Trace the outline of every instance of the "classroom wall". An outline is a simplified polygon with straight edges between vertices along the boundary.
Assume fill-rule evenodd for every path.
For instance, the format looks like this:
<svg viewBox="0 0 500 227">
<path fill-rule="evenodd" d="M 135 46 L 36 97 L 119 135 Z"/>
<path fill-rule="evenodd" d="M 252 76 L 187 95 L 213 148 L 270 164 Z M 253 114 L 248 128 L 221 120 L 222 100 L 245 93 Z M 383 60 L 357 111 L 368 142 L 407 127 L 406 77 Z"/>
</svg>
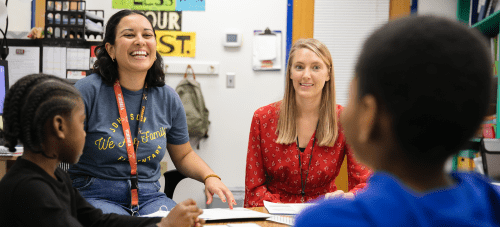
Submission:
<svg viewBox="0 0 500 227">
<path fill-rule="evenodd" d="M 456 14 L 457 6 L 457 0 L 419 0 L 418 2 L 418 6 L 417 11 L 419 15 L 429 14 L 441 16 L 456 20 L 455 19 L 457 18 Z"/>
</svg>

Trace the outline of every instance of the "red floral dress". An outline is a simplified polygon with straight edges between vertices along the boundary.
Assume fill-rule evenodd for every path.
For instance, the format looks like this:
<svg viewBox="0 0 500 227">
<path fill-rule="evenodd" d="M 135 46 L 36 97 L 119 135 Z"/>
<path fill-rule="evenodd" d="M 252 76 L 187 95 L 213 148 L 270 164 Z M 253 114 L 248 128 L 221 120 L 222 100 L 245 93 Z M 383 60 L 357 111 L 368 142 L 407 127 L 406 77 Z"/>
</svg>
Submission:
<svg viewBox="0 0 500 227">
<path fill-rule="evenodd" d="M 275 144 L 277 138 L 276 129 L 279 117 L 279 106 L 281 102 L 277 102 L 260 108 L 255 112 L 252 120 L 248 147 L 245 184 L 245 207 L 263 206 L 263 201 L 287 203 L 297 203 L 306 202 L 326 193 L 337 191 L 335 180 L 339 173 L 344 157 L 347 157 L 348 170 L 349 192 L 354 192 L 366 186 L 366 182 L 372 171 L 355 160 L 349 147 L 346 143 L 342 129 L 339 124 L 338 139 L 333 147 L 321 146 L 315 144 L 313 153 L 311 150 L 315 135 L 313 134 L 304 152 L 298 150 L 296 143 L 288 144 Z M 305 193 L 302 197 L 301 172 L 303 183 L 305 180 Z M 341 105 L 336 106 L 338 115 L 342 109 Z M 300 170 L 299 155 L 302 163 Z M 310 163 L 311 152 L 313 157 Z"/>
</svg>

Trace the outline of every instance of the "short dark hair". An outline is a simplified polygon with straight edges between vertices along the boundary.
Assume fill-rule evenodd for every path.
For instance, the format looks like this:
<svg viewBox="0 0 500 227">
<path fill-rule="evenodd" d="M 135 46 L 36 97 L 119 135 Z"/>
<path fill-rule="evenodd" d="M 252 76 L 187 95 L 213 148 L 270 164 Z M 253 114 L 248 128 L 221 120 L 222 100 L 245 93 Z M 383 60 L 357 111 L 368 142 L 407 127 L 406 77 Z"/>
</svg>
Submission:
<svg viewBox="0 0 500 227">
<path fill-rule="evenodd" d="M 382 111 L 392 118 L 392 133 L 398 146 L 412 157 L 430 160 L 442 161 L 463 147 L 471 138 L 487 113 L 492 77 L 492 61 L 486 38 L 478 31 L 451 20 L 434 16 L 413 16 L 389 22 L 375 31 L 365 42 L 355 69 L 358 80 L 358 98 L 369 94 L 373 95 Z"/>
<path fill-rule="evenodd" d="M 20 79 L 10 88 L 5 97 L 3 113 L 3 133 L 5 141 L 5 145 L 11 152 L 15 152 L 15 147 L 20 140 L 24 147 L 34 153 L 41 153 L 47 157 L 41 148 L 44 138 L 45 123 L 56 115 L 70 116 L 72 111 L 76 105 L 74 100 L 81 100 L 81 96 L 78 90 L 65 80 L 52 75 L 40 74 L 31 74 Z"/>
<path fill-rule="evenodd" d="M 156 38 L 155 30 L 149 19 L 142 12 L 125 9 L 118 12 L 111 16 L 106 24 L 106 26 L 104 38 L 101 44 L 95 48 L 94 52 L 97 59 L 94 63 L 94 67 L 93 72 L 99 74 L 105 84 L 112 86 L 115 81 L 118 77 L 117 63 L 113 61 L 107 52 L 105 46 L 106 43 L 115 44 L 116 34 L 116 29 L 122 18 L 135 14 L 144 16 L 150 23 Z M 148 70 L 147 75 L 145 80 L 147 85 L 151 87 L 160 87 L 165 85 L 165 75 L 163 71 L 163 60 L 160 54 L 156 50 L 156 59 L 152 67 Z"/>
</svg>

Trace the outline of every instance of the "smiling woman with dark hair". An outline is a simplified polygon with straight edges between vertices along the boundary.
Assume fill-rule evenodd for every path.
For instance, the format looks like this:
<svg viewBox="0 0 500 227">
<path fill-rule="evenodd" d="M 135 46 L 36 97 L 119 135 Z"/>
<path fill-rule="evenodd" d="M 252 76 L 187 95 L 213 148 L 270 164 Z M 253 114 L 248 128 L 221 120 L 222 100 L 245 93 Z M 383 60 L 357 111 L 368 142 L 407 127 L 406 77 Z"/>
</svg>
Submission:
<svg viewBox="0 0 500 227">
<path fill-rule="evenodd" d="M 94 74 L 78 81 L 75 85 L 82 93 L 87 117 L 85 128 L 87 135 L 83 154 L 79 162 L 69 169 L 73 184 L 92 205 L 102 209 L 105 213 L 134 214 L 146 215 L 158 211 L 162 205 L 166 205 L 170 210 L 176 203 L 160 191 L 160 163 L 167 150 L 177 169 L 185 175 L 205 184 L 205 191 L 210 204 L 213 194 L 217 194 L 224 201 L 228 201 L 230 207 L 235 204 L 233 195 L 210 168 L 192 149 L 189 143 L 185 111 L 177 93 L 164 82 L 165 75 L 162 70 L 162 57 L 157 53 L 155 31 L 147 17 L 138 11 L 122 10 L 113 15 L 107 23 L 103 44 L 96 48 L 97 61 L 94 66 Z"/>
</svg>

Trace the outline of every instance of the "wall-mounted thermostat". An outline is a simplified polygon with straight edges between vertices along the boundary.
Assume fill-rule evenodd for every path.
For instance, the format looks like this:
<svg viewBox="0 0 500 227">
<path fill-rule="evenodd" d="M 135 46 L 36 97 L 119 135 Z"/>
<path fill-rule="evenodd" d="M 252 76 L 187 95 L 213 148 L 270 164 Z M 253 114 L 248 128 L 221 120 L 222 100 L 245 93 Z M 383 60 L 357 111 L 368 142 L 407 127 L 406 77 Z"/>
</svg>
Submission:
<svg viewBox="0 0 500 227">
<path fill-rule="evenodd" d="M 225 32 L 223 39 L 223 45 L 226 47 L 240 47 L 242 42 L 242 33 L 238 31 L 234 30 L 229 30 Z"/>
</svg>

